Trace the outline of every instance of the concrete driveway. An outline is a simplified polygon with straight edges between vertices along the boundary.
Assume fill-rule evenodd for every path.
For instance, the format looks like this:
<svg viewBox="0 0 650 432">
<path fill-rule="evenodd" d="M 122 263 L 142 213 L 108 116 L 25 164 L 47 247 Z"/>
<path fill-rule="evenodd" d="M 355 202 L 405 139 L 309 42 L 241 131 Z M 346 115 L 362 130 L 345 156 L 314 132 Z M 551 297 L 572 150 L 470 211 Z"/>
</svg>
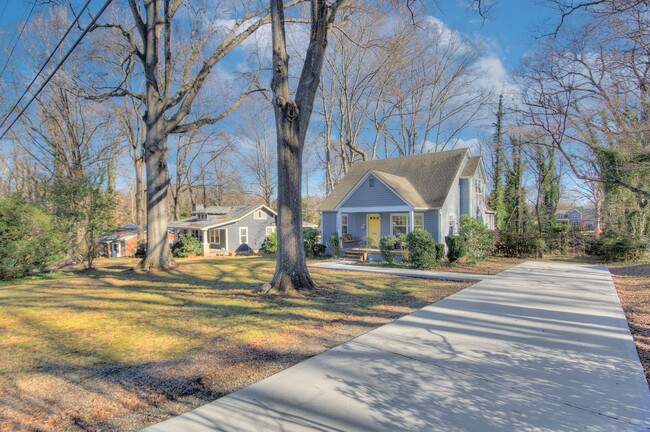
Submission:
<svg viewBox="0 0 650 432">
<path fill-rule="evenodd" d="M 151 427 L 147 431 L 448 431 L 628 431 L 649 430 L 650 395 L 626 321 L 608 271 L 604 267 L 535 262 L 527 262 L 306 361 L 262 381 L 181 416 Z"/>
</svg>

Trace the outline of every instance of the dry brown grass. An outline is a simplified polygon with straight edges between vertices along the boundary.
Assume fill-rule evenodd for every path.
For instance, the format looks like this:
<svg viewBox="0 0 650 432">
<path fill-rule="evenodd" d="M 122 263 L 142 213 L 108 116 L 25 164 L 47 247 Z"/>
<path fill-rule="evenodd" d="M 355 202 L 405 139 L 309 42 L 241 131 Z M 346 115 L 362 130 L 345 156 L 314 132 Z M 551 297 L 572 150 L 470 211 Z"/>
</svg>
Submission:
<svg viewBox="0 0 650 432">
<path fill-rule="evenodd" d="M 630 328 L 649 386 L 650 384 L 650 264 L 639 264 L 641 265 L 610 266 L 610 270 Z"/>
<path fill-rule="evenodd" d="M 150 275 L 135 273 L 130 268 L 137 262 L 132 260 L 105 260 L 99 270 L 0 284 L 0 430 L 76 431 L 81 430 L 134 430 L 181 413 L 252 383 L 463 288 L 468 284 L 401 278 L 377 275 L 311 270 L 322 288 L 308 295 L 288 296 L 263 296 L 252 294 L 250 290 L 271 279 L 274 262 L 264 258 L 185 259 L 172 271 Z"/>
</svg>

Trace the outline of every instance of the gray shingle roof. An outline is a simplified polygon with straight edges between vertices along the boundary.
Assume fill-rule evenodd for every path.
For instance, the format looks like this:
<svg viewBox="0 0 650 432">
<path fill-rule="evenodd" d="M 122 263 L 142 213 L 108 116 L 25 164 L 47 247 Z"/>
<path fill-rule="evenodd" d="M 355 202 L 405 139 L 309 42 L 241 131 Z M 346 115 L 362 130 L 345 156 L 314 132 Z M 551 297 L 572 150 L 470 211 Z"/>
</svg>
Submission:
<svg viewBox="0 0 650 432">
<path fill-rule="evenodd" d="M 401 194 L 403 190 L 408 196 L 402 197 L 417 207 L 432 208 L 439 208 L 443 205 L 469 150 L 466 148 L 456 150 L 388 159 L 359 162 L 353 165 L 346 175 L 320 205 L 319 210 L 324 211 L 333 211 L 368 171 L 375 171 L 377 176 L 383 180 L 390 178 L 394 185 L 388 184 Z M 398 184 L 402 191 L 398 191 Z"/>
<path fill-rule="evenodd" d="M 206 210 L 218 208 L 217 216 L 207 220 L 198 220 L 196 215 L 186 219 L 169 222 L 168 227 L 173 228 L 196 229 L 206 229 L 218 226 L 226 225 L 237 221 L 252 212 L 263 206 L 257 205 L 238 205 L 240 206 L 222 207 L 210 207 L 198 210 L 194 213 L 201 214 L 207 213 L 214 214 Z M 225 213 L 222 211 L 228 211 Z"/>
<path fill-rule="evenodd" d="M 463 177 L 470 177 L 474 175 L 478 167 L 479 162 L 481 158 L 479 157 L 470 157 L 467 162 L 465 166 L 461 175 Z"/>
<path fill-rule="evenodd" d="M 381 171 L 371 170 L 371 172 L 384 182 L 410 204 L 417 208 L 426 208 L 427 204 L 415 188 L 407 178 L 387 173 Z"/>
</svg>

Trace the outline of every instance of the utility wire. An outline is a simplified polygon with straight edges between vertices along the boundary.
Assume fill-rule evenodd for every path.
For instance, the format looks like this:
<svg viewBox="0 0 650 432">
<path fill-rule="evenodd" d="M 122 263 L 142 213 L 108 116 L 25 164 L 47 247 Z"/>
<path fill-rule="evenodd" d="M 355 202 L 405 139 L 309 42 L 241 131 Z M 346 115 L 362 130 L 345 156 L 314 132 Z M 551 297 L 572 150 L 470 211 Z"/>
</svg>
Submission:
<svg viewBox="0 0 650 432">
<path fill-rule="evenodd" d="M 26 19 L 23 24 L 19 33 L 8 56 L 0 73 L 0 79 L 2 78 L 11 58 L 13 55 L 19 41 L 33 12 L 36 6 L 37 0 L 34 0 L 33 4 Z"/>
<path fill-rule="evenodd" d="M 49 56 L 16 102 L 11 109 L 7 114 L 0 125 L 0 129 L 3 127 L 11 115 L 18 106 L 22 100 L 29 91 L 34 83 L 40 76 L 43 71 L 67 37 L 72 30 L 75 26 L 81 17 L 83 13 L 87 8 L 92 0 L 87 0 L 87 1 L 82 8 L 77 14 L 75 19 L 70 25 Z"/>
<path fill-rule="evenodd" d="M 27 109 L 39 94 L 49 82 L 81 42 L 86 35 L 95 24 L 107 8 L 111 4 L 112 0 L 107 0 L 97 14 L 75 42 L 70 48 L 59 62 L 55 68 L 48 76 L 28 102 L 7 128 L 0 136 L 0 140 L 3 139 L 8 132 Z M 11 110 L 12 111 L 18 106 L 17 102 Z M 8 115 L 5 120 L 8 118 Z"/>
</svg>

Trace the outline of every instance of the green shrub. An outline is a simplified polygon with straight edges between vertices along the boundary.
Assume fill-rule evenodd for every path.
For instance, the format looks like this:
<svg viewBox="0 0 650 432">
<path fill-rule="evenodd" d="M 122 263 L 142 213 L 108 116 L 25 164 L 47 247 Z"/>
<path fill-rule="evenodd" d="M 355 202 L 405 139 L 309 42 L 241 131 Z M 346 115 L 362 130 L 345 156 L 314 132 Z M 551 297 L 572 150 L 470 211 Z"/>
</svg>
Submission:
<svg viewBox="0 0 650 432">
<path fill-rule="evenodd" d="M 453 263 L 457 261 L 466 254 L 466 243 L 465 238 L 457 235 L 453 235 L 445 237 L 445 241 L 447 245 L 447 258 L 450 263 Z"/>
<path fill-rule="evenodd" d="M 278 232 L 271 232 L 266 238 L 262 245 L 262 249 L 267 253 L 269 254 L 273 254 L 277 253 L 278 238 L 277 233 Z"/>
<path fill-rule="evenodd" d="M 317 243 L 319 235 L 319 230 L 312 228 L 303 228 L 303 241 L 305 253 L 307 256 L 312 257 L 314 256 L 314 248 Z"/>
<path fill-rule="evenodd" d="M 337 233 L 330 235 L 327 245 L 330 251 L 330 252 L 333 257 L 338 258 L 341 254 L 341 242 L 339 237 Z"/>
<path fill-rule="evenodd" d="M 50 216 L 34 206 L 29 205 L 18 199 L 11 198 L 0 201 L 0 249 L 0 278 L 9 279 L 22 277 L 34 271 L 41 271 L 53 264 L 61 258 L 65 245 L 62 234 L 55 227 Z"/>
<path fill-rule="evenodd" d="M 608 236 L 595 239 L 589 251 L 601 260 L 607 262 L 616 262 L 621 261 L 628 262 L 643 261 L 648 259 L 650 247 L 647 240 L 640 240 L 628 236 L 620 237 Z"/>
<path fill-rule="evenodd" d="M 436 259 L 435 241 L 433 239 L 430 233 L 421 228 L 416 228 L 413 232 L 409 233 L 407 237 L 409 256 L 409 262 L 416 267 L 420 269 L 424 269 L 429 268 L 435 265 Z"/>
<path fill-rule="evenodd" d="M 400 233 L 396 238 L 396 243 L 398 248 L 403 249 L 406 247 L 407 247 L 407 234 L 404 233 Z"/>
<path fill-rule="evenodd" d="M 493 247 L 493 241 L 492 236 L 486 225 L 480 221 L 468 215 L 462 215 L 460 221 L 459 236 L 464 237 L 466 248 L 465 247 L 466 255 L 473 259 L 478 260 L 486 258 L 492 251 Z"/>
<path fill-rule="evenodd" d="M 544 240 L 540 238 L 531 232 L 525 233 L 519 235 L 505 231 L 501 231 L 498 236 L 495 248 L 499 255 L 510 257 L 534 257 L 538 258 L 542 257 L 546 246 Z"/>
<path fill-rule="evenodd" d="M 382 258 L 385 262 L 390 263 L 394 262 L 395 258 L 393 251 L 395 250 L 395 246 L 397 239 L 393 236 L 386 236 L 381 238 L 379 243 L 380 253 Z"/>
<path fill-rule="evenodd" d="M 318 258 L 319 257 L 325 256 L 326 246 L 325 244 L 315 244 L 313 247 L 313 256 Z"/>
<path fill-rule="evenodd" d="M 183 258 L 195 256 L 201 256 L 203 252 L 201 243 L 195 238 L 188 235 L 184 235 L 172 248 L 172 255 L 176 258 Z"/>
<path fill-rule="evenodd" d="M 445 258 L 446 251 L 445 246 L 444 244 L 440 243 L 436 243 L 435 246 L 435 256 L 436 262 L 442 262 Z"/>
<path fill-rule="evenodd" d="M 142 241 L 138 243 L 134 256 L 135 258 L 139 258 L 143 259 L 147 256 L 146 255 L 147 246 L 145 241 Z"/>
</svg>

